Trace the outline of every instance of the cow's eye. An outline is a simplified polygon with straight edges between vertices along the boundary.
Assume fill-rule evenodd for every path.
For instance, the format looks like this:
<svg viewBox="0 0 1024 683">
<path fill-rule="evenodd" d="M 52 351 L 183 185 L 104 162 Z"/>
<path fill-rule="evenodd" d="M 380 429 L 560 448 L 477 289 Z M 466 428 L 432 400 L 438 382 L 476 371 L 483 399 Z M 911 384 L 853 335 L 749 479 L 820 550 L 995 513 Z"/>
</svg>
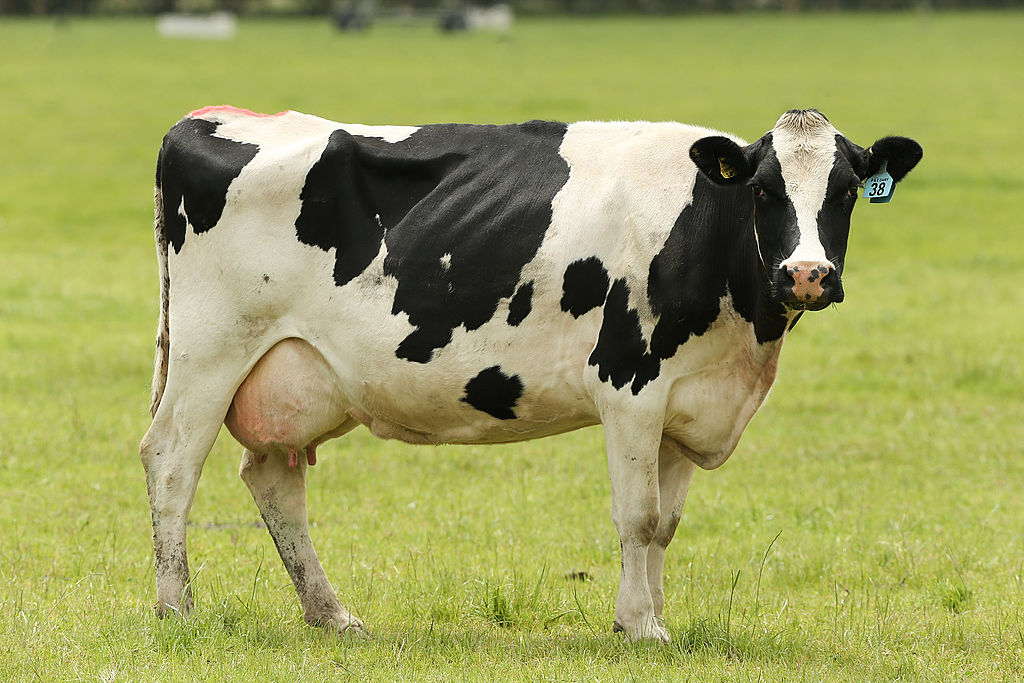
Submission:
<svg viewBox="0 0 1024 683">
<path fill-rule="evenodd" d="M 750 186 L 755 196 L 761 199 L 767 198 L 767 194 L 763 187 L 755 184 Z"/>
<path fill-rule="evenodd" d="M 849 187 L 845 195 L 850 198 L 857 198 L 860 187 L 859 185 L 854 185 Z"/>
</svg>

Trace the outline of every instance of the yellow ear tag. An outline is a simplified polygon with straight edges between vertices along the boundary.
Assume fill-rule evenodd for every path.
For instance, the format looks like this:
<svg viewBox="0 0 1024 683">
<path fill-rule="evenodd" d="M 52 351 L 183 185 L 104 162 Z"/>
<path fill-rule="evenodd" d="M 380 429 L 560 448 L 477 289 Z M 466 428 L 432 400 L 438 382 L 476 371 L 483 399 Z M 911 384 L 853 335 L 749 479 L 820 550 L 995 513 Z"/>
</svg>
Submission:
<svg viewBox="0 0 1024 683">
<path fill-rule="evenodd" d="M 724 157 L 719 157 L 718 162 L 719 160 L 720 170 L 721 176 L 725 179 L 730 179 L 736 176 L 736 172 L 733 167 L 726 163 Z"/>
</svg>

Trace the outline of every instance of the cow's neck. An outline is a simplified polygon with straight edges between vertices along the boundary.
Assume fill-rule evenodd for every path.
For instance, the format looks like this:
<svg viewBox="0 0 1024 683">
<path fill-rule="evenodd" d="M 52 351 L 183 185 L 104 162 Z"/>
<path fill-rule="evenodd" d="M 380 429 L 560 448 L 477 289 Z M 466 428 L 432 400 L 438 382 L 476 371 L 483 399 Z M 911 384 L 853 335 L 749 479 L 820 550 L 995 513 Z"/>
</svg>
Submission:
<svg viewBox="0 0 1024 683">
<path fill-rule="evenodd" d="M 781 339 L 793 317 L 784 306 L 771 301 L 769 280 L 758 250 L 754 230 L 752 201 L 746 188 L 715 188 L 698 176 L 692 203 L 684 208 L 660 251 L 651 261 L 648 294 L 652 309 L 658 320 L 652 336 L 651 351 L 662 358 L 669 357 L 692 336 L 701 336 L 720 317 L 723 297 L 727 297 L 740 319 L 753 327 L 758 344 L 771 343 Z"/>
<path fill-rule="evenodd" d="M 728 286 L 733 307 L 742 318 L 753 326 L 757 343 L 764 344 L 781 340 L 787 330 L 799 316 L 799 312 L 794 311 L 772 300 L 770 280 L 757 246 L 752 217 L 736 235 L 737 243 L 730 259 Z"/>
</svg>

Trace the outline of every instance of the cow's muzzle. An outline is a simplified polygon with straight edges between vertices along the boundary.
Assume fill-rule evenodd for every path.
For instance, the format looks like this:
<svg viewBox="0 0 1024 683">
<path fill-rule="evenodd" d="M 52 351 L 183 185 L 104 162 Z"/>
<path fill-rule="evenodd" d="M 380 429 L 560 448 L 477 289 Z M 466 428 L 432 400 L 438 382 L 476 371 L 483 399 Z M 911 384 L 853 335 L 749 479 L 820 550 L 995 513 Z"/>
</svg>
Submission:
<svg viewBox="0 0 1024 683">
<path fill-rule="evenodd" d="M 782 264 L 777 274 L 776 289 L 780 302 L 794 309 L 817 311 L 831 304 L 840 302 L 845 298 L 839 274 L 831 263 L 824 261 L 787 261 Z"/>
</svg>

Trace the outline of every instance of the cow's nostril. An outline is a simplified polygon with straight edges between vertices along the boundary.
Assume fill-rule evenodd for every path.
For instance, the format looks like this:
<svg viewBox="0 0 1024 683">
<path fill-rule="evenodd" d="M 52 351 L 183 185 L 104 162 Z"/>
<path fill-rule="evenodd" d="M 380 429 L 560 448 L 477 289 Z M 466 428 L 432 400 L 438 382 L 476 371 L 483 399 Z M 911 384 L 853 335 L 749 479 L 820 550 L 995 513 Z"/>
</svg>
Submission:
<svg viewBox="0 0 1024 683">
<path fill-rule="evenodd" d="M 814 283 L 826 277 L 832 272 L 833 268 L 828 263 L 808 262 L 799 264 L 785 265 L 781 267 L 786 274 L 796 282 Z"/>
<path fill-rule="evenodd" d="M 824 264 L 819 264 L 819 265 L 811 269 L 807 277 L 808 283 L 813 283 L 828 276 L 833 271 L 830 267 Z"/>
</svg>

